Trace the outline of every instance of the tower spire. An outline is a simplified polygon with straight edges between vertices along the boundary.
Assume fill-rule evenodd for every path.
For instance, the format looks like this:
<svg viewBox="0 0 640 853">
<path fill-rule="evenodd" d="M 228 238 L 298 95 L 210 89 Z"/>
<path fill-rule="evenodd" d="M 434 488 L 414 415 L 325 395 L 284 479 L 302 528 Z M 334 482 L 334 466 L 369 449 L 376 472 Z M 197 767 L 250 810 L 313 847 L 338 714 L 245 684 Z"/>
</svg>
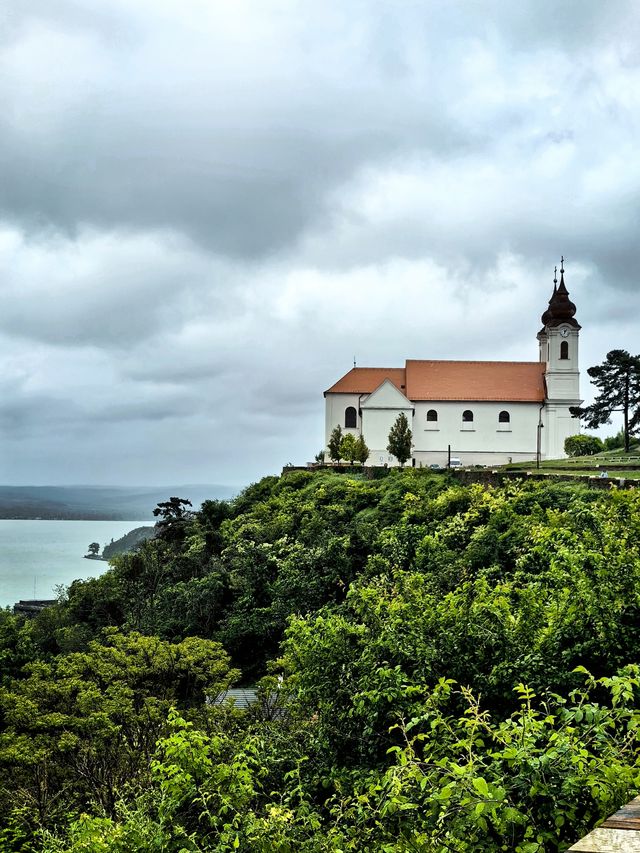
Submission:
<svg viewBox="0 0 640 853">
<path fill-rule="evenodd" d="M 558 270 L 556 266 L 554 269 L 554 289 L 547 309 L 542 316 L 543 328 L 556 327 L 563 323 L 565 323 L 577 329 L 581 328 L 575 319 L 576 307 L 569 297 L 569 293 L 566 287 L 564 279 L 564 256 L 561 256 L 560 273 L 560 280 L 558 284 L 557 276 Z"/>
<path fill-rule="evenodd" d="M 560 285 L 558 289 L 560 291 L 566 291 L 564 280 L 564 258 L 565 257 L 561 256 L 561 265 L 560 270 L 561 276 L 560 281 Z"/>
</svg>

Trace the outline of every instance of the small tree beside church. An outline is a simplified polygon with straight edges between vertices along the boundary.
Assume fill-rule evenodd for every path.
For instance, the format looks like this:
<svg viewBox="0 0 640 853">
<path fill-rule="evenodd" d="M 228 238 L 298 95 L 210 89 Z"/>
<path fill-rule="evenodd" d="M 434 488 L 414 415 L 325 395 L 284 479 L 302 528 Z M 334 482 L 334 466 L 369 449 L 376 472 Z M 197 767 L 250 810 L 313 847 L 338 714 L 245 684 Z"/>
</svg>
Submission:
<svg viewBox="0 0 640 853">
<path fill-rule="evenodd" d="M 341 449 L 342 439 L 343 439 L 341 426 L 337 425 L 332 431 L 328 444 L 328 450 L 330 459 L 334 462 L 339 462 L 341 458 Z"/>
<path fill-rule="evenodd" d="M 402 412 L 396 420 L 389 434 L 389 443 L 387 447 L 388 452 L 394 456 L 398 461 L 402 468 L 406 461 L 410 458 L 411 454 L 412 435 L 406 415 Z"/>
<path fill-rule="evenodd" d="M 360 435 L 356 440 L 356 454 L 355 459 L 359 462 L 364 466 L 370 455 L 370 451 L 368 447 L 365 442 L 364 436 Z"/>
<path fill-rule="evenodd" d="M 356 437 L 351 433 L 346 433 L 342 439 L 339 452 L 341 458 L 347 460 L 352 466 L 358 455 L 358 449 Z"/>
</svg>

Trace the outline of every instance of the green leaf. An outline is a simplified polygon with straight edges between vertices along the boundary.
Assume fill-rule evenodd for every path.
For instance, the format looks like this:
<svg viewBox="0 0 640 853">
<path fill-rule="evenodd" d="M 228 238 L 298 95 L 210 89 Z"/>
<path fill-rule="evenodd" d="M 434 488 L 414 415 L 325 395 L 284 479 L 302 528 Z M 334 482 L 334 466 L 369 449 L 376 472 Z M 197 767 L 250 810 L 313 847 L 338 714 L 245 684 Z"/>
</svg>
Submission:
<svg viewBox="0 0 640 853">
<path fill-rule="evenodd" d="M 486 780 L 482 777 L 477 777 L 473 779 L 473 786 L 478 793 L 485 798 L 489 796 L 489 791 L 488 786 Z"/>
</svg>

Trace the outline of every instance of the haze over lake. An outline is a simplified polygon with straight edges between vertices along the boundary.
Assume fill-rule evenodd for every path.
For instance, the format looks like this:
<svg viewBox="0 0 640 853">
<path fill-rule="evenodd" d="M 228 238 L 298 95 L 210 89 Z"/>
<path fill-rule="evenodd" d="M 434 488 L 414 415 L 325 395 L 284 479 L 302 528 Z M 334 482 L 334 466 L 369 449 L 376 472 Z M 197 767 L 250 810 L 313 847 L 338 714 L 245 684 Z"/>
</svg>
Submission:
<svg viewBox="0 0 640 853">
<path fill-rule="evenodd" d="M 95 577 L 104 572 L 108 566 L 107 562 L 89 560 L 82 558 L 91 542 L 99 542 L 101 547 L 144 523 L 138 520 L 128 521 L 25 520 L 0 520 L 0 606 L 10 606 L 20 599 L 55 597 L 55 587 L 60 584 L 68 584 L 78 578 Z"/>
</svg>

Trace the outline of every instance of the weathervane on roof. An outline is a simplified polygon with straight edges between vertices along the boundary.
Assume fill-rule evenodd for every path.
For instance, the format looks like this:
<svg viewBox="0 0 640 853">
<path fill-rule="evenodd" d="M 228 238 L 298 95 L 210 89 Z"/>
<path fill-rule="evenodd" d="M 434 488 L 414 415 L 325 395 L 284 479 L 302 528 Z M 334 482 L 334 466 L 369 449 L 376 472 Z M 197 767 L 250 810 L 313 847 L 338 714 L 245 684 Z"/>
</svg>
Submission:
<svg viewBox="0 0 640 853">
<path fill-rule="evenodd" d="M 353 367 L 356 368 L 356 358 L 354 354 L 353 365 Z"/>
</svg>

